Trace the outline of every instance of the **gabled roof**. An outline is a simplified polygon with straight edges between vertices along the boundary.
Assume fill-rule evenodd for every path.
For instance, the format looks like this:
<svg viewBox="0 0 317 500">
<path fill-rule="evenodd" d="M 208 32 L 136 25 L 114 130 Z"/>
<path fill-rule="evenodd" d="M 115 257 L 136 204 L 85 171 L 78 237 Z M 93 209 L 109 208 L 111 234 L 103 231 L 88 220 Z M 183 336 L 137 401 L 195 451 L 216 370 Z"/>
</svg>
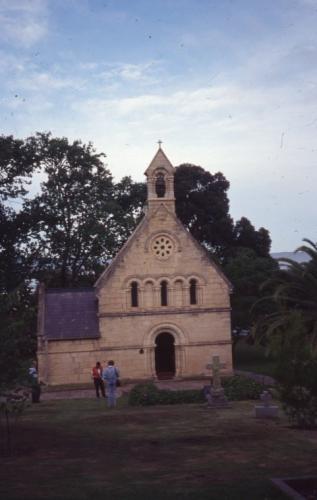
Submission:
<svg viewBox="0 0 317 500">
<path fill-rule="evenodd" d="M 98 307 L 96 295 L 94 288 L 79 288 L 77 289 L 46 289 L 44 297 L 44 336 L 49 340 L 65 340 L 84 339 L 99 338 L 98 311 Z"/>
<path fill-rule="evenodd" d="M 144 174 L 147 176 L 153 171 L 157 168 L 162 167 L 164 167 L 169 173 L 173 174 L 175 170 L 170 161 L 160 146 L 157 152 L 146 170 Z"/>
<path fill-rule="evenodd" d="M 135 237 L 148 222 L 147 214 L 141 221 L 132 233 L 128 239 L 105 270 L 99 277 L 95 283 L 94 286 L 98 289 L 101 284 L 111 275 L 116 266 L 120 261 L 123 257 L 127 251 Z"/>
<path fill-rule="evenodd" d="M 210 264 L 226 283 L 230 290 L 233 288 L 231 283 L 219 267 L 214 261 L 208 252 L 191 234 L 183 225 L 174 213 L 167 208 L 163 201 L 162 202 L 155 211 L 145 216 L 120 250 L 116 256 L 95 283 L 95 287 L 98 289 L 111 275 L 115 269 L 116 265 L 122 260 L 125 254 L 126 254 L 137 235 L 149 222 L 157 213 L 160 210 L 165 209 L 174 220 L 179 227 L 184 231 L 204 257 L 207 258 Z"/>
<path fill-rule="evenodd" d="M 213 268 L 214 268 L 218 275 L 222 277 L 222 278 L 226 283 L 229 288 L 230 292 L 233 290 L 233 285 L 220 268 L 215 262 L 210 254 L 204 246 L 200 244 L 184 226 L 180 220 L 179 220 L 175 214 L 170 212 L 171 216 L 175 219 L 176 224 L 184 231 L 185 231 L 188 236 L 194 244 L 197 249 L 206 257 Z"/>
</svg>

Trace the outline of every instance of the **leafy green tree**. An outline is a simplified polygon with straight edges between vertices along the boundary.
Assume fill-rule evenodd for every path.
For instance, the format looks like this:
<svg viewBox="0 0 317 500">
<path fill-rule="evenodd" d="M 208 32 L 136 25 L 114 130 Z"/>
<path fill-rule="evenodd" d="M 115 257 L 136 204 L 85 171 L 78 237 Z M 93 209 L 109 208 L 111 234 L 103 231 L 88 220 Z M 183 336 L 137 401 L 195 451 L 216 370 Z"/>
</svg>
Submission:
<svg viewBox="0 0 317 500">
<path fill-rule="evenodd" d="M 35 169 L 39 167 L 39 158 L 38 158 L 36 145 L 33 137 L 23 140 L 16 139 L 11 136 L 2 136 L 0 138 L 0 198 L 1 202 L 10 198 L 15 198 L 27 194 L 26 184 L 30 182 L 30 178 Z"/>
<path fill-rule="evenodd" d="M 295 310 L 290 313 L 284 326 L 288 330 L 285 336 L 281 330 L 281 336 L 283 339 L 283 347 L 281 350 L 276 334 L 273 342 L 275 343 L 274 350 L 278 353 L 275 377 L 278 382 L 278 387 L 283 408 L 291 422 L 296 425 L 303 428 L 312 428 L 317 426 L 317 357 L 316 353 L 312 351 L 309 343 L 305 342 L 306 328 L 302 313 Z"/>
<path fill-rule="evenodd" d="M 237 335 L 243 330 L 249 330 L 252 324 L 256 319 L 258 315 L 262 315 L 271 312 L 272 305 L 269 301 L 261 302 L 261 307 L 259 306 L 256 310 L 253 310 L 253 304 L 264 296 L 262 285 L 264 281 L 268 280 L 278 268 L 277 262 L 271 257 L 259 257 L 253 249 L 241 247 L 235 250 L 235 254 L 230 258 L 224 267 L 224 272 L 233 284 L 233 293 L 231 298 L 232 314 L 232 327 Z M 235 340 L 239 339 L 236 335 Z"/>
<path fill-rule="evenodd" d="M 246 217 L 242 217 L 241 219 L 236 222 L 234 226 L 233 233 L 234 247 L 242 248 L 241 247 L 253 249 L 258 256 L 264 257 L 268 257 L 269 255 L 271 244 L 271 240 L 268 232 L 265 228 L 261 228 L 257 231 L 251 223 Z"/>
<path fill-rule="evenodd" d="M 121 242 L 127 239 L 140 221 L 143 216 L 143 210 L 146 200 L 146 184 L 143 182 L 134 182 L 130 176 L 125 176 L 118 183 L 114 184 L 114 197 L 118 205 L 117 212 L 118 222 L 120 225 Z"/>
<path fill-rule="evenodd" d="M 122 212 L 116 200 L 112 177 L 103 160 L 105 155 L 96 153 L 91 143 L 86 145 L 77 140 L 70 144 L 67 138 L 53 138 L 50 133 L 45 134 L 37 134 L 35 138 L 38 152 L 46 179 L 41 183 L 41 193 L 24 206 L 34 223 L 34 234 L 30 233 L 30 240 L 37 243 L 37 249 L 39 256 L 38 266 L 40 271 L 37 276 L 54 286 L 75 286 L 93 282 L 109 258 L 113 256 L 125 240 L 126 235 L 122 233 Z"/>
<path fill-rule="evenodd" d="M 15 139 L 11 136 L 0 136 L 0 387 L 9 388 L 18 383 L 23 375 L 31 357 L 35 355 L 35 310 L 33 302 L 34 296 L 31 289 L 27 284 L 30 280 L 32 264 L 32 251 L 30 246 L 26 244 L 28 229 L 24 213 L 21 209 L 22 197 L 27 194 L 32 173 L 38 168 L 40 163 L 34 138 L 23 140 Z"/>
<path fill-rule="evenodd" d="M 264 342 L 277 359 L 276 377 L 280 385 L 280 395 L 285 409 L 290 419 L 302 427 L 312 427 L 317 425 L 317 285 L 317 245 L 306 238 L 306 244 L 300 247 L 297 251 L 302 251 L 309 255 L 309 262 L 299 263 L 290 259 L 279 259 L 285 267 L 276 272 L 272 279 L 267 282 L 264 288 L 269 286 L 273 293 L 269 293 L 268 299 L 274 304 L 274 309 L 271 313 L 260 317 L 254 329 L 254 334 L 259 341 Z"/>
<path fill-rule="evenodd" d="M 300 335 L 302 341 L 311 346 L 312 352 L 317 352 L 317 245 L 308 239 L 304 239 L 307 244 L 300 247 L 296 250 L 304 252 L 311 258 L 308 262 L 299 263 L 290 259 L 283 258 L 278 260 L 284 267 L 278 270 L 273 277 L 264 284 L 264 292 L 268 287 L 274 290 L 273 295 L 269 294 L 269 300 L 273 300 L 275 307 L 273 312 L 263 317 L 257 324 L 256 332 L 258 336 L 262 335 L 269 340 L 269 346 L 278 351 L 283 350 L 284 342 L 288 342 L 287 335 L 288 326 L 292 317 L 295 312 L 301 315 L 301 319 L 302 327 Z"/>
<path fill-rule="evenodd" d="M 206 171 L 201 167 L 189 164 L 183 164 L 176 168 L 175 179 L 175 187 L 176 211 L 177 215 L 184 225 L 198 241 L 214 254 L 221 259 L 224 257 L 226 249 L 232 245 L 233 241 L 233 221 L 229 214 L 229 202 L 227 194 L 229 187 L 229 183 L 220 171 L 214 175 Z"/>
<path fill-rule="evenodd" d="M 29 138 L 25 140 L 16 139 L 11 136 L 0 136 L 0 291 L 4 294 L 16 288 L 26 278 L 29 273 L 30 257 L 30 248 L 25 245 L 28 230 L 25 223 L 23 210 L 21 210 L 22 201 L 21 198 L 27 194 L 28 185 L 31 181 L 31 174 L 38 168 L 40 163 L 34 138 Z M 20 209 L 18 210 L 13 209 L 12 204 Z"/>
<path fill-rule="evenodd" d="M 0 387 L 12 388 L 26 379 L 29 365 L 32 358 L 34 359 L 36 348 L 36 337 L 35 333 L 36 327 L 36 311 L 35 296 L 25 284 L 21 284 L 19 287 L 7 294 L 2 294 L 0 304 L 0 320 L 1 324 L 0 345 Z"/>
</svg>

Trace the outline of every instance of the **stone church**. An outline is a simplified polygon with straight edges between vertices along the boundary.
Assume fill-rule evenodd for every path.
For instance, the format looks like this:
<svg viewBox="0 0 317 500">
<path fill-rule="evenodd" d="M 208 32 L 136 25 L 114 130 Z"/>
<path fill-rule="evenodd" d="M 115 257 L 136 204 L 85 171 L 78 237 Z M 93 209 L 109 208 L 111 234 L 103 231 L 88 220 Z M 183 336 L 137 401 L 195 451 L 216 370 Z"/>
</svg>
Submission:
<svg viewBox="0 0 317 500">
<path fill-rule="evenodd" d="M 91 368 L 98 360 L 104 365 L 112 358 L 120 369 L 122 379 L 135 380 L 178 378 L 194 378 L 210 376 L 210 371 L 205 367 L 214 355 L 218 355 L 225 368 L 224 373 L 232 373 L 232 355 L 230 317 L 230 283 L 206 252 L 182 225 L 175 215 L 174 180 L 174 168 L 160 146 L 145 173 L 147 180 L 147 204 L 145 216 L 122 248 L 92 288 L 66 289 L 39 289 L 38 341 L 38 356 L 40 379 L 49 384 L 83 383 L 91 381 Z"/>
</svg>

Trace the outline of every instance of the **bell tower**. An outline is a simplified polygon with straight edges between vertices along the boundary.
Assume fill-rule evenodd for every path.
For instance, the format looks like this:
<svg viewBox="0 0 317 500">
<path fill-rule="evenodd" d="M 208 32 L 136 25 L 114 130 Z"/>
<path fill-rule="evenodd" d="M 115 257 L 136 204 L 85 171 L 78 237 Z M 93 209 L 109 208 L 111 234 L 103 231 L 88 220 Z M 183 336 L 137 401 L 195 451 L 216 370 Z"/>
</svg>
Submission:
<svg viewBox="0 0 317 500">
<path fill-rule="evenodd" d="M 175 170 L 167 157 L 161 147 L 161 141 L 158 141 L 159 145 L 159 148 L 149 166 L 145 172 L 147 179 L 147 194 L 148 212 L 151 213 L 156 210 L 162 204 L 175 214 L 174 178 Z"/>
</svg>

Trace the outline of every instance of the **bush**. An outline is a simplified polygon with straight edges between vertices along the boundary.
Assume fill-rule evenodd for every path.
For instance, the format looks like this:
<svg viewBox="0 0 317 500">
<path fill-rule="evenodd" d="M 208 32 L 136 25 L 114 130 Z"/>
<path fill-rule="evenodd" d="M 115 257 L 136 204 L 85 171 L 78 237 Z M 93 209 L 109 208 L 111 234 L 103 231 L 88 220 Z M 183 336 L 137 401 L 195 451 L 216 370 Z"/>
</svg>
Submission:
<svg viewBox="0 0 317 500">
<path fill-rule="evenodd" d="M 202 403 L 206 401 L 203 392 L 203 388 L 200 390 L 181 390 L 177 391 L 171 390 L 161 390 L 156 387 L 154 383 L 151 382 L 137 385 L 131 391 L 129 395 L 129 405 L 134 406 L 164 405 L 177 404 L 183 404 Z M 229 400 L 235 400 L 258 399 L 265 386 L 243 376 L 234 376 L 224 379 L 223 384 L 225 393 Z"/>
<path fill-rule="evenodd" d="M 303 428 L 312 428 L 317 427 L 317 359 L 310 355 L 304 350 L 299 348 L 295 355 L 286 349 L 283 356 L 279 361 L 276 372 L 276 378 L 279 384 L 278 388 L 280 399 L 283 405 L 283 408 L 291 423 Z"/>
<path fill-rule="evenodd" d="M 6 439 L 5 450 L 8 454 L 11 454 L 12 448 L 12 441 L 14 425 L 16 422 L 19 416 L 21 416 L 24 411 L 29 403 L 29 391 L 22 387 L 16 387 L 15 389 L 7 390 L 0 387 L 0 417 L 3 413 L 4 416 L 5 430 L 4 434 Z M 0 420 L 0 424 L 2 424 L 1 418 Z"/>
<path fill-rule="evenodd" d="M 237 375 L 232 377 L 229 377 L 223 380 L 223 386 L 225 390 L 225 394 L 229 400 L 252 400 L 259 399 L 260 395 L 266 387 L 264 385 L 259 383 L 252 379 L 241 375 Z"/>
<path fill-rule="evenodd" d="M 154 383 L 146 383 L 144 384 L 138 384 L 130 391 L 128 403 L 132 406 L 143 406 L 165 404 L 183 404 L 204 402 L 204 398 L 202 390 L 183 390 L 179 391 L 165 390 L 161 390 L 156 387 Z"/>
<path fill-rule="evenodd" d="M 152 383 L 146 383 L 144 384 L 138 384 L 133 388 L 129 394 L 129 405 L 134 406 L 144 406 L 153 405 L 157 404 L 158 399 L 158 395 L 159 389 Z"/>
</svg>

